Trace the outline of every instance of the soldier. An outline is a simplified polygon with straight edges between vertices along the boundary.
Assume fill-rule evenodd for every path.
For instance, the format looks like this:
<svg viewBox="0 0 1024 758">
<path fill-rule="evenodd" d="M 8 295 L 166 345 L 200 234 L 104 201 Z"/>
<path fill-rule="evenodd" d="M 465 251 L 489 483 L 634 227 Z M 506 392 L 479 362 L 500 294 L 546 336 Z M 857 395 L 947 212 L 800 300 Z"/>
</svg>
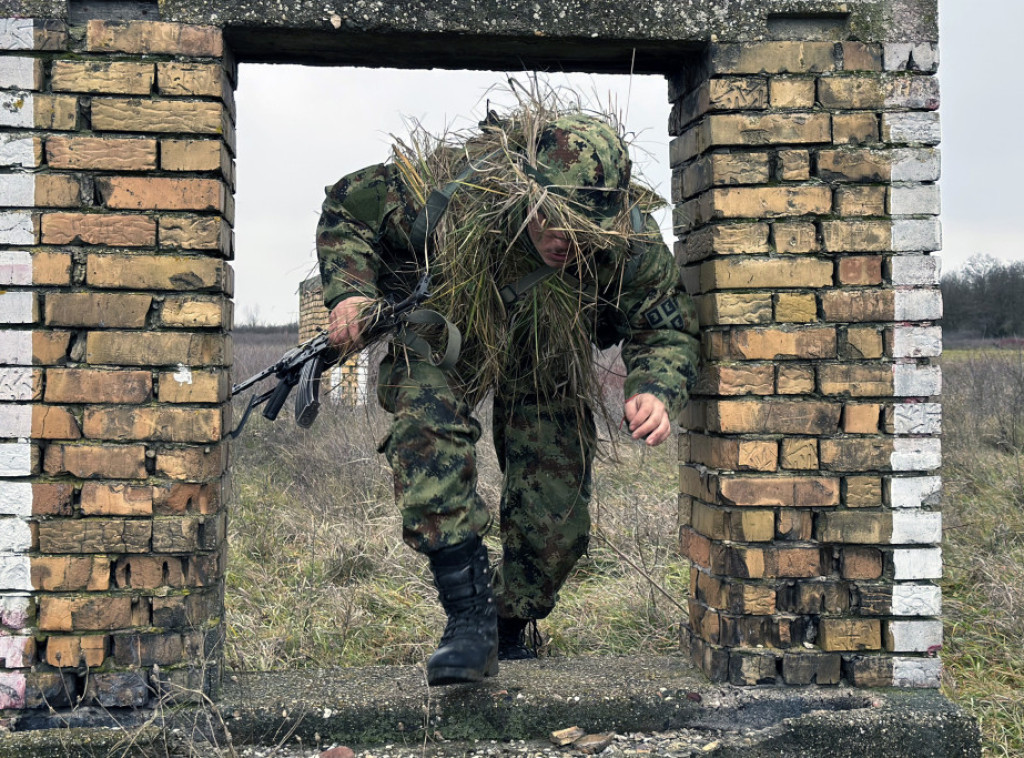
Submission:
<svg viewBox="0 0 1024 758">
<path fill-rule="evenodd" d="M 552 611 L 562 583 L 588 546 L 591 468 L 598 443 L 594 415 L 603 406 L 601 379 L 592 351 L 622 342 L 626 399 L 617 412 L 633 438 L 656 446 L 666 439 L 695 379 L 698 346 L 695 311 L 650 212 L 658 200 L 632 179 L 627 145 L 610 119 L 533 100 L 501 119 L 492 112 L 474 133 L 457 140 L 396 144 L 393 160 L 352 173 L 328 188 L 317 232 L 317 246 L 332 341 L 338 345 L 358 344 L 369 305 L 382 295 L 407 293 L 425 270 L 431 277 L 431 306 L 460 328 L 464 341 L 457 363 L 443 367 L 395 342 L 380 367 L 378 399 L 394 419 L 381 448 L 393 470 L 406 543 L 427 556 L 448 622 L 439 646 L 427 663 L 429 685 L 477 681 L 498 671 L 498 660 L 537 656 L 527 631 Z M 504 478 L 500 507 L 501 561 L 493 575 L 482 539 L 492 520 L 476 489 L 475 445 L 482 432 L 472 408 L 488 396 L 493 397 L 492 435 Z"/>
</svg>

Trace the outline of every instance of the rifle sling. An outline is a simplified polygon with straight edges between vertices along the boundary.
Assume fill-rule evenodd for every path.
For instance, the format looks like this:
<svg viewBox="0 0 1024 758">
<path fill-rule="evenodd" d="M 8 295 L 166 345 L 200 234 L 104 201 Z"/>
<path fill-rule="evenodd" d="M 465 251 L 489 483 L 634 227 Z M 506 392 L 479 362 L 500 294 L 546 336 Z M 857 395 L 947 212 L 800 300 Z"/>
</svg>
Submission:
<svg viewBox="0 0 1024 758">
<path fill-rule="evenodd" d="M 444 371 L 451 370 L 455 365 L 461 351 L 462 340 L 461 333 L 457 327 L 442 315 L 435 311 L 427 309 L 417 309 L 407 314 L 403 319 L 407 324 L 429 326 L 445 326 L 447 333 L 447 341 L 444 353 L 440 358 L 436 358 L 433 350 L 427 341 L 413 331 L 402 327 L 398 333 L 399 339 L 411 350 L 421 358 L 432 365 Z"/>
</svg>

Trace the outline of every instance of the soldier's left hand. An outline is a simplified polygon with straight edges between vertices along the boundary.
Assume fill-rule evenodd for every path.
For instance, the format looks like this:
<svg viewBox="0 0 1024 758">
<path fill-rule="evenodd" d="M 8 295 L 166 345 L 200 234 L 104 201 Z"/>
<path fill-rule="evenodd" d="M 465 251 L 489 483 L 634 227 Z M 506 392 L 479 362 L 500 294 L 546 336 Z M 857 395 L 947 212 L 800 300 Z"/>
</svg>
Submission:
<svg viewBox="0 0 1024 758">
<path fill-rule="evenodd" d="M 671 432 L 671 421 L 664 403 L 653 394 L 641 393 L 630 398 L 625 402 L 624 411 L 624 417 L 628 423 L 631 436 L 634 440 L 645 439 L 647 446 L 656 446 L 667 440 Z"/>
</svg>

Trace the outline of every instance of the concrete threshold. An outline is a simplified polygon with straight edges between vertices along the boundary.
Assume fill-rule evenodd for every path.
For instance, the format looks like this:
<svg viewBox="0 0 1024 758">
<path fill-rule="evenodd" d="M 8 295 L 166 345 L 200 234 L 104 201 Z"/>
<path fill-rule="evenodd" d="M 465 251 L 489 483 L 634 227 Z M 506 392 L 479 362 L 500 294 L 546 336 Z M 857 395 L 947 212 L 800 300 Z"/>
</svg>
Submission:
<svg viewBox="0 0 1024 758">
<path fill-rule="evenodd" d="M 414 666 L 228 674 L 213 713 L 192 708 L 166 709 L 146 725 L 141 714 L 109 714 L 125 729 L 137 729 L 138 743 L 167 744 L 166 733 L 219 732 L 222 745 L 226 728 L 234 745 L 304 745 L 389 746 L 389 754 L 452 756 L 472 755 L 482 741 L 496 741 L 487 754 L 503 755 L 502 745 L 514 740 L 546 740 L 553 732 L 575 726 L 590 734 L 657 732 L 680 729 L 707 733 L 703 748 L 678 755 L 851 757 L 900 758 L 907 756 L 980 756 L 980 738 L 974 720 L 935 691 L 830 687 L 737 687 L 709 684 L 684 658 L 672 656 L 647 657 L 555 658 L 502 663 L 499 675 L 478 684 L 427 688 L 423 669 Z M 25 741 L 20 752 L 11 752 L 19 739 L 57 739 L 67 746 L 72 728 L 36 732 L 13 732 L 0 740 L 0 756 L 64 755 L 34 751 Z M 105 733 L 83 713 L 82 718 L 49 724 L 78 726 L 80 736 Z M 511 744 L 506 753 L 524 755 L 522 745 Z M 47 727 L 47 718 L 36 718 L 32 726 Z M 572 746 L 561 749 L 574 755 Z"/>
</svg>

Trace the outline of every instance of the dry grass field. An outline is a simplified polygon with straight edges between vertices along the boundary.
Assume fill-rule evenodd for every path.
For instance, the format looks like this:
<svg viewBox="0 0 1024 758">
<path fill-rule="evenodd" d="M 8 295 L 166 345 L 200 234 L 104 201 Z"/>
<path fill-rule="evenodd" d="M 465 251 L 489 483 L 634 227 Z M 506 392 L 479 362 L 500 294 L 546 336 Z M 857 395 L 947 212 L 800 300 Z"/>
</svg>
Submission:
<svg viewBox="0 0 1024 758">
<path fill-rule="evenodd" d="M 292 421 L 290 403 L 275 424 L 255 415 L 241 438 L 232 444 L 232 500 L 227 605 L 228 665 L 255 669 L 421 662 L 431 652 L 444 622 L 422 558 L 402 545 L 389 468 L 374 449 L 384 433 L 387 418 L 375 407 L 327 407 L 311 430 L 300 430 Z M 1024 352 L 1006 350 L 948 352 L 944 359 L 944 478 L 946 671 L 943 691 L 981 720 L 987 756 L 1024 756 Z M 688 583 L 688 568 L 674 550 L 676 495 L 675 444 L 650 451 L 626 442 L 619 446 L 618 461 L 603 460 L 596 469 L 595 533 L 589 556 L 577 567 L 554 614 L 542 624 L 550 655 L 575 655 L 665 651 L 677 648 Z M 273 362 L 294 342 L 294 334 L 236 333 L 236 381 Z M 481 493 L 492 509 L 498 507 L 498 473 L 493 451 L 483 444 Z"/>
</svg>

